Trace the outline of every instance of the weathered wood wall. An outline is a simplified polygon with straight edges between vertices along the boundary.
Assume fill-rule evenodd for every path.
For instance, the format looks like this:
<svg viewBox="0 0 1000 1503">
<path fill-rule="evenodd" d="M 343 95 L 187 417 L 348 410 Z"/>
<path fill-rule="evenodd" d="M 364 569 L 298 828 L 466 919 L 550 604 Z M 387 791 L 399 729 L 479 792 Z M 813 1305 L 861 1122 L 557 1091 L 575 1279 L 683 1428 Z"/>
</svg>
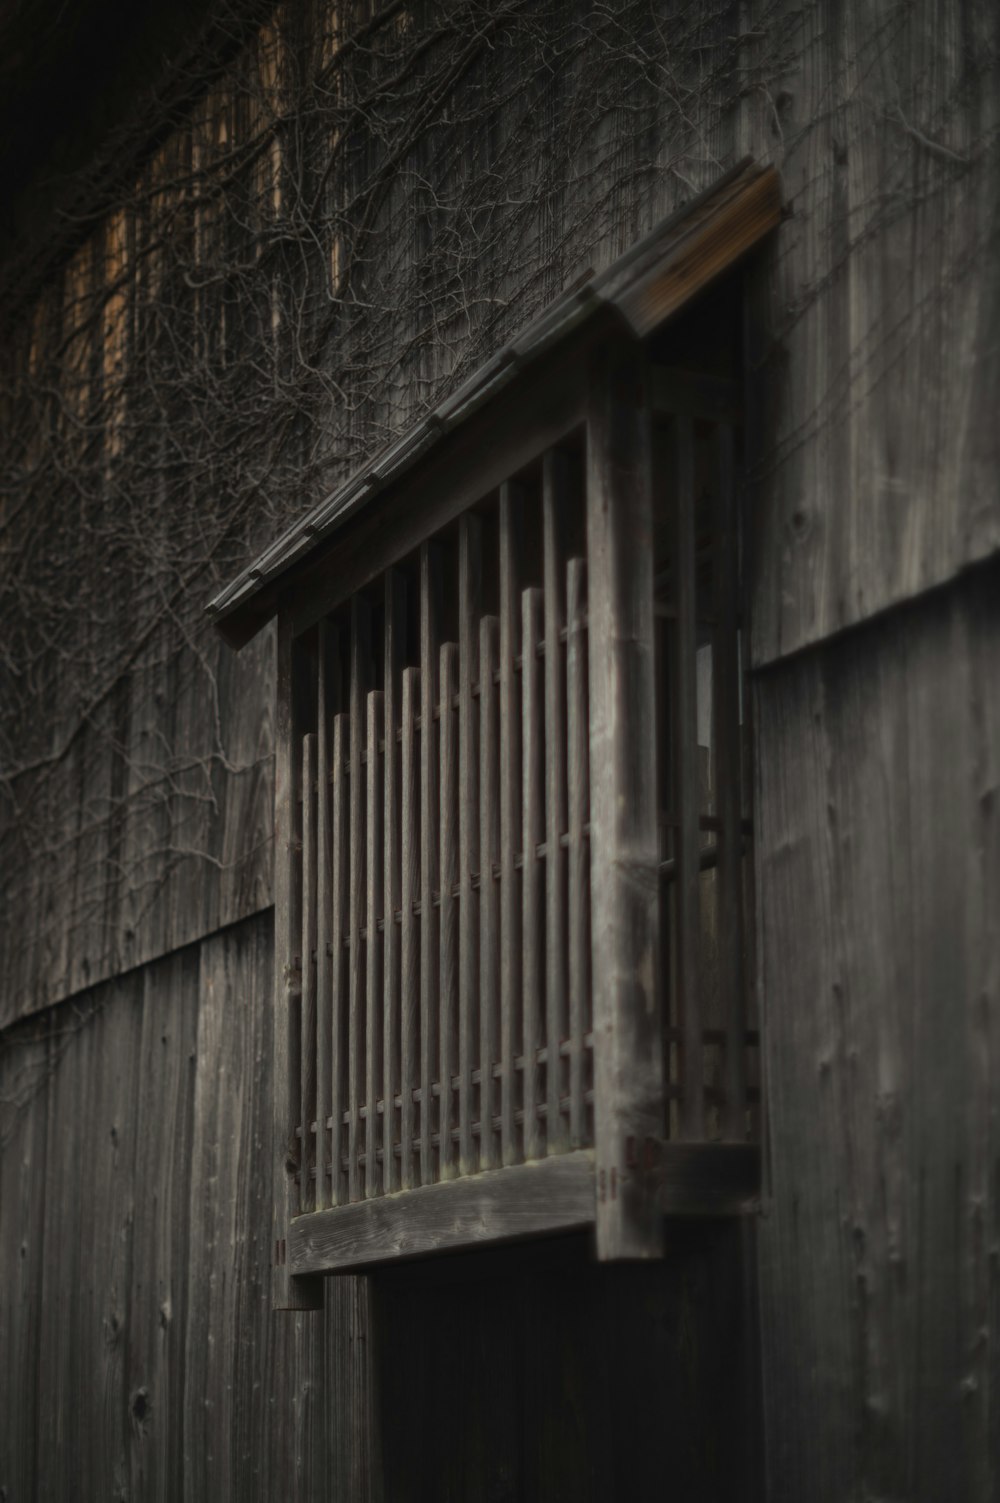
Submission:
<svg viewBox="0 0 1000 1503">
<path fill-rule="evenodd" d="M 769 662 L 945 579 L 1000 547 L 995 413 L 1000 402 L 1000 297 L 992 268 L 1000 249 L 1000 9 L 988 1 L 758 0 L 721 7 L 630 2 L 618 18 L 535 0 L 495 42 L 482 41 L 407 139 L 391 87 L 372 107 L 389 115 L 366 149 L 364 172 L 393 186 L 358 214 L 379 231 L 363 253 L 364 298 L 378 304 L 368 344 L 331 345 L 313 373 L 325 394 L 308 460 L 288 456 L 268 482 L 273 530 L 413 420 L 589 264 L 598 268 L 746 151 L 781 168 L 789 215 L 759 274 L 752 386 L 761 406 L 754 497 L 754 659 Z M 10 919 L 0 943 L 1 1023 L 229 922 L 267 901 L 268 860 L 245 815 L 265 803 L 270 748 L 258 718 L 271 697 L 269 669 L 216 667 L 206 638 L 195 634 L 174 666 L 178 681 L 197 686 L 189 711 L 174 675 L 131 661 L 137 622 L 111 609 L 105 626 L 126 651 L 123 681 L 96 711 L 87 704 L 63 770 L 46 783 L 51 812 L 30 808 L 30 778 L 0 812 L 40 828 L 0 888 Z M 171 370 L 157 359 L 123 364 L 110 389 L 121 402 L 92 421 L 93 436 L 129 416 L 128 442 L 58 457 L 52 480 L 86 465 L 98 500 L 134 509 L 134 533 L 158 538 L 202 508 L 209 534 L 227 506 L 238 515 L 260 501 L 229 457 L 269 430 L 268 409 L 252 407 L 227 448 L 215 439 L 187 454 L 176 418 L 169 427 L 195 477 L 176 518 L 161 512 L 155 371 Z M 297 295 L 294 268 L 320 248 L 322 267 L 346 265 L 344 216 L 318 208 L 315 223 L 244 220 L 249 189 L 226 176 L 221 224 L 233 245 L 197 252 L 192 231 L 169 235 L 183 288 L 220 285 L 234 265 L 257 266 L 240 235 L 296 242 L 275 273 Z M 36 612 L 39 564 L 80 542 L 74 507 L 61 506 L 38 542 L 36 479 L 51 458 L 50 410 L 40 400 L 12 448 L 10 579 L 22 568 L 17 518 L 32 517 L 27 603 L 13 590 L 13 610 Z M 99 284 L 93 335 L 83 303 L 77 335 L 52 377 L 73 413 L 72 360 L 89 370 L 90 338 L 119 337 L 126 303 L 138 319 L 149 296 L 143 260 L 120 255 L 109 271 L 124 280 L 111 319 Z M 258 129 L 274 79 L 244 100 L 242 82 L 217 85 L 206 113 L 214 130 Z M 43 750 L 63 747 L 79 658 L 11 740 L 43 726 Z M 169 381 L 197 408 L 221 372 L 203 352 Z M 340 34 L 332 5 L 309 12 L 321 63 L 329 61 Z M 115 225 L 176 211 L 132 188 Z M 171 177 L 204 140 L 180 118 L 168 153 Z M 307 130 L 334 147 L 341 127 L 304 93 Z M 215 674 L 231 675 L 236 697 L 220 706 L 221 737 L 211 733 Z M 415 49 L 447 10 L 427 2 L 408 31 Z M 195 303 L 178 294 L 163 326 L 183 338 Z M 455 266 L 445 317 L 436 301 L 435 266 Z M 325 269 L 306 299 L 326 319 L 330 306 Z M 560 69 L 540 59 L 561 35 L 571 39 Z M 292 212 L 265 173 L 267 214 Z M 252 279 L 236 293 L 249 309 L 264 289 Z M 406 166 L 382 174 L 380 153 L 393 151 Z M 468 184 L 497 183 L 465 209 Z M 234 416 L 226 404 L 206 414 L 222 428 Z M 39 319 L 40 344 L 63 342 Z M 246 731 L 250 759 L 229 755 Z M 209 592 L 208 578 L 197 571 L 188 590 Z M 244 351 L 251 367 L 263 351 L 260 338 Z M 299 7 L 283 17 L 298 38 Z"/>
<path fill-rule="evenodd" d="M 324 1318 L 275 1317 L 270 1313 L 270 1076 L 271 938 L 269 913 L 99 987 L 41 1019 L 5 1034 L 0 1066 L 3 1135 L 0 1157 L 0 1361 L 0 1488 L 9 1503 L 77 1497 L 315 1499 L 351 1495 L 326 1484 L 338 1474 L 326 1449 Z"/>
<path fill-rule="evenodd" d="M 6 1034 L 0 1064 L 0 1494 L 7 1503 L 61 1503 L 73 1497 L 204 1503 L 390 1499 L 487 1500 L 647 1496 L 669 1476 L 705 1502 L 756 1497 L 752 1303 L 739 1231 L 691 1226 L 676 1234 L 664 1263 L 640 1270 L 597 1268 L 573 1241 L 530 1257 L 502 1255 L 374 1278 L 328 1280 L 325 1312 L 302 1315 L 270 1309 L 270 1119 L 271 915 L 264 914 L 131 973 Z M 384 1488 L 374 1439 L 384 1440 Z"/>
<path fill-rule="evenodd" d="M 997 669 L 1000 645 L 996 567 L 962 575 L 1000 545 L 997 473 L 1000 9 L 984 0 L 753 1 L 685 27 L 685 6 L 659 7 L 642 44 L 663 59 L 658 114 L 642 142 L 593 155 L 525 230 L 499 188 L 483 265 L 473 218 L 461 285 L 492 289 L 474 337 L 411 345 L 414 380 L 349 391 L 361 414 L 345 455 L 396 431 L 455 377 L 453 351 L 483 359 L 556 284 L 609 257 L 746 150 L 781 167 L 790 213 L 758 275 L 751 359 L 759 438 L 752 503 L 760 947 L 772 1180 L 760 1237 L 769 1490 L 776 1503 L 870 1497 L 988 1499 L 997 1495 L 997 1152 L 993 1085 L 998 995 Z M 559 1455 L 586 1494 L 568 1413 L 592 1445 L 633 1445 L 626 1415 L 600 1444 L 593 1389 L 577 1401 L 575 1383 L 606 1382 L 612 1410 L 635 1349 L 610 1350 L 621 1328 L 589 1285 L 571 1319 L 565 1300 L 591 1277 L 436 1292 L 425 1306 L 387 1286 L 389 1386 L 376 1406 L 354 1368 L 370 1341 L 364 1284 L 334 1284 L 324 1318 L 267 1314 L 269 918 L 261 917 L 108 983 L 59 1009 L 44 1037 L 4 1034 L 0 1241 L 0 1484 L 12 1500 L 90 1495 L 364 1499 L 370 1428 L 380 1426 L 401 1498 L 436 1484 L 418 1468 L 410 1414 L 469 1443 L 432 1452 L 449 1494 L 526 1497 Z M 204 934 L 268 901 L 269 649 L 233 669 L 233 705 L 215 736 L 213 695 L 191 697 L 151 662 L 90 717 L 52 790 L 54 838 L 4 874 L 3 1023 Z M 697 1301 L 682 1320 L 677 1263 L 635 1279 L 634 1325 L 663 1343 L 660 1377 L 696 1342 L 723 1339 Z M 643 1413 L 647 1444 L 690 1456 L 692 1413 L 665 1376 L 658 1404 Z M 119 780 L 143 762 L 120 747 L 146 735 L 155 766 L 196 782 L 130 811 Z M 560 1375 L 529 1442 L 512 1417 L 545 1361 Z M 48 745 L 61 746 L 59 697 L 38 702 Z M 551 1309 L 547 1340 L 501 1314 Z M 481 1465 L 494 1440 L 510 1447 L 514 1476 Z M 434 200 L 439 159 L 428 147 L 413 162 Z M 405 1391 L 408 1351 L 429 1342 L 419 1380 Z M 476 147 L 440 159 L 483 176 Z M 627 98 L 632 74 L 622 61 L 607 96 Z M 704 1396 L 720 1359 L 709 1355 L 694 1390 Z M 197 680 L 195 649 L 177 667 L 181 683 Z M 513 253 L 523 232 L 533 248 L 526 270 Z M 622 1477 L 601 1450 L 594 1475 Z M 431 215 L 418 228 L 434 255 Z"/>
<path fill-rule="evenodd" d="M 995 564 L 758 677 L 760 938 L 771 1162 L 768 1215 L 759 1223 L 770 1503 L 876 1498 L 926 1502 L 994 1499 L 1000 1480 L 997 1422 L 1000 1375 L 1000 1150 L 997 1065 L 1000 1026 L 1000 570 Z"/>
<path fill-rule="evenodd" d="M 0 924 L 0 1027 L 266 908 L 271 903 L 274 675 L 273 633 L 265 632 L 239 657 L 204 629 L 199 640 L 163 656 L 160 636 L 139 653 L 113 691 L 70 736 L 56 704 L 50 707 L 52 770 L 45 782 L 46 812 L 28 808 L 20 816 L 38 832 L 27 859 L 11 860 L 1 879 L 3 920 Z"/>
</svg>

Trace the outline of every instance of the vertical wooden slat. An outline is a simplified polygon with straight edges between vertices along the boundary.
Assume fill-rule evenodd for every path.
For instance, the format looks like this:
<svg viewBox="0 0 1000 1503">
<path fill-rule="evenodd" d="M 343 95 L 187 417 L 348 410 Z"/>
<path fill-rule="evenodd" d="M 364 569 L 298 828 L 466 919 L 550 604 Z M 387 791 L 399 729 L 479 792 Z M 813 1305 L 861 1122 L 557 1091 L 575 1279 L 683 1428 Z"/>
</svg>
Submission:
<svg viewBox="0 0 1000 1503">
<path fill-rule="evenodd" d="M 366 859 L 365 780 L 361 758 L 365 741 L 366 702 L 370 679 L 371 645 L 371 614 L 369 605 L 362 597 L 354 596 L 351 603 L 350 731 L 349 805 L 350 813 L 350 832 L 348 1032 L 349 1047 L 348 1126 L 349 1196 L 351 1202 L 361 1198 L 363 1188 L 359 1160 L 362 1144 L 360 1108 L 365 1087 L 365 974 L 362 933 L 366 915 Z"/>
<path fill-rule="evenodd" d="M 335 933 L 332 923 L 332 895 L 331 742 L 332 716 L 339 703 L 339 655 L 336 629 L 326 621 L 320 623 L 318 648 L 317 787 L 317 1016 L 316 1069 L 317 1086 L 315 1159 L 316 1163 L 315 1204 L 318 1209 L 329 1207 L 337 1179 L 332 1146 L 338 1142 L 335 1119 L 332 1134 L 326 1125 L 331 1115 L 331 1075 L 333 1058 L 332 1009 L 332 973 L 336 962 Z"/>
<path fill-rule="evenodd" d="M 548 1152 L 566 1151 L 570 1133 L 560 1111 L 564 1070 L 559 1046 L 567 1031 L 566 858 L 560 840 L 567 827 L 564 652 L 561 637 L 564 620 L 564 577 L 565 535 L 568 482 L 568 458 L 558 450 L 548 450 L 543 461 L 544 661 L 546 824 L 545 908 L 546 912 L 545 987 L 547 1055 L 546 1080 L 546 1139 Z"/>
<path fill-rule="evenodd" d="M 520 632 L 520 583 L 523 498 L 519 487 L 509 481 L 501 486 L 499 503 L 500 709 L 500 920 L 501 949 L 500 976 L 501 1079 L 501 1160 L 506 1166 L 519 1160 L 515 1126 L 517 1094 L 514 1062 L 520 1040 L 521 910 L 515 855 L 520 848 L 521 792 L 520 696 L 516 669 Z"/>
<path fill-rule="evenodd" d="M 459 648 L 455 643 L 443 643 L 440 650 L 440 720 L 439 725 L 440 771 L 439 819 L 440 825 L 439 993 L 438 1024 L 440 1094 L 438 1120 L 439 1141 L 439 1178 L 444 1179 L 455 1177 L 456 1169 L 452 1132 L 455 1122 L 452 1078 L 457 1066 L 458 976 L 458 923 L 457 902 L 453 889 L 457 885 L 459 865 L 458 832 L 458 729 L 453 701 L 458 688 Z"/>
<path fill-rule="evenodd" d="M 384 696 L 382 691 L 372 691 L 367 697 L 366 745 L 367 749 L 366 782 L 366 866 L 367 880 L 366 909 L 367 925 L 365 994 L 366 998 L 365 1045 L 366 1074 L 365 1191 L 367 1199 L 378 1195 L 382 1188 L 377 1155 L 380 1138 L 377 1106 L 382 1082 L 383 935 L 378 928 L 383 906 L 383 814 L 382 761 L 379 746 L 383 731 Z"/>
<path fill-rule="evenodd" d="M 302 989 L 301 1023 L 299 1040 L 300 1058 L 300 1116 L 301 1138 L 299 1207 L 302 1212 L 316 1208 L 311 1181 L 316 1159 L 312 1129 L 316 1112 L 316 1081 L 317 881 L 317 737 L 311 733 L 302 739 L 302 875 L 301 953 Z"/>
<path fill-rule="evenodd" d="M 402 726 L 400 799 L 402 832 L 401 902 L 401 1007 L 400 1052 L 401 1106 L 400 1135 L 401 1142 L 400 1183 L 402 1189 L 410 1188 L 420 1181 L 413 1160 L 414 1118 L 413 1091 L 419 1080 L 419 1061 L 417 1053 L 417 1027 L 419 1015 L 420 981 L 419 925 L 413 908 L 419 891 L 419 751 L 417 745 L 416 717 L 419 706 L 420 678 L 418 669 L 406 668 L 402 676 L 401 722 Z"/>
<path fill-rule="evenodd" d="M 608 340 L 595 355 L 591 372 L 587 437 L 588 636 L 590 721 L 592 957 L 595 1052 L 595 1137 L 597 1180 L 597 1246 L 600 1259 L 657 1256 L 663 1251 L 663 1224 L 654 1187 L 641 1168 L 664 1132 L 662 1037 L 656 986 L 659 962 L 653 584 L 653 520 L 648 379 L 642 352 L 629 342 Z"/>
<path fill-rule="evenodd" d="M 294 1127 L 298 1114 L 292 1100 L 292 1064 L 298 1073 L 297 1052 L 293 1051 L 293 1028 L 300 992 L 299 949 L 301 925 L 298 889 L 300 862 L 296 825 L 298 770 L 294 692 L 293 640 L 287 620 L 279 619 L 277 649 L 277 699 L 275 781 L 275 926 L 276 945 L 275 1022 L 273 1032 L 273 1112 L 274 1173 L 272 1259 L 272 1301 L 277 1308 L 315 1309 L 323 1306 L 322 1280 L 290 1278 L 283 1255 L 288 1226 L 297 1207 L 290 1167 L 295 1153 Z"/>
<path fill-rule="evenodd" d="M 582 559 L 569 559 L 566 572 L 567 626 L 568 900 L 568 935 L 570 1143 L 579 1148 L 586 1138 L 584 1036 L 587 1019 L 587 992 L 589 981 L 589 846 L 583 831 L 588 817 L 589 760 L 587 695 L 586 566 Z"/>
<path fill-rule="evenodd" d="M 350 1046 L 347 1034 L 349 986 L 348 980 L 349 954 L 345 955 L 344 938 L 349 932 L 349 894 L 350 886 L 349 841 L 350 821 L 347 765 L 350 743 L 350 716 L 338 713 L 333 722 L 332 795 L 332 891 L 331 1035 L 332 1205 L 338 1204 L 345 1198 L 342 1167 L 343 1115 L 346 1108 Z"/>
<path fill-rule="evenodd" d="M 544 876 L 536 851 L 544 836 L 544 723 L 543 676 L 536 649 L 541 637 L 543 605 L 541 589 L 531 588 L 522 593 L 522 920 L 522 957 L 524 1158 L 538 1158 L 543 1147 L 539 1111 L 541 1096 L 537 1052 L 541 1042 L 544 983 Z"/>
<path fill-rule="evenodd" d="M 420 891 L 421 913 L 420 938 L 420 1041 L 421 1052 L 420 1177 L 423 1184 L 434 1182 L 434 1165 L 431 1140 L 433 1124 L 432 1086 L 437 1057 L 438 941 L 438 914 L 431 898 L 439 883 L 438 836 L 438 776 L 437 733 L 434 716 L 438 677 L 438 659 L 442 581 L 442 554 L 439 546 L 427 541 L 422 545 L 420 557 L 420 690 L 421 694 L 420 779 Z"/>
<path fill-rule="evenodd" d="M 384 844 L 383 1033 L 383 1116 L 382 1120 L 383 1186 L 387 1193 L 399 1188 L 399 1170 L 394 1151 L 396 1136 L 394 1098 L 399 1082 L 401 946 L 401 926 L 394 921 L 401 902 L 400 753 L 395 732 L 400 722 L 401 673 L 405 646 L 405 579 L 398 570 L 389 569 L 385 577 L 384 680 Z"/>
<path fill-rule="evenodd" d="M 480 883 L 479 898 L 479 944 L 480 1074 L 479 1111 L 480 1127 L 479 1156 L 480 1168 L 486 1169 L 498 1166 L 497 1142 L 493 1127 L 497 1092 L 492 1070 L 499 1051 L 499 970 L 500 904 L 499 889 L 492 873 L 500 858 L 499 733 L 497 685 L 493 682 L 499 654 L 499 620 L 489 615 L 480 621 L 479 648 L 480 717 L 479 856 Z"/>
<path fill-rule="evenodd" d="M 697 684 L 696 553 L 694 503 L 694 453 L 692 420 L 681 417 L 675 418 L 674 558 L 677 597 L 675 685 L 675 742 L 677 843 L 676 848 L 677 868 L 675 906 L 680 1027 L 682 1032 L 680 1125 L 683 1138 L 696 1141 L 704 1136 L 702 1025 L 699 991 L 698 954 L 700 927 L 700 846 L 699 817 L 700 797 L 697 738 Z"/>
<path fill-rule="evenodd" d="M 458 880 L 459 884 L 458 1049 L 458 1073 L 459 1173 L 475 1173 L 476 1159 L 473 1131 L 473 1075 L 478 1041 L 478 917 L 472 876 L 479 863 L 477 715 L 472 690 L 478 667 L 478 630 L 476 621 L 481 591 L 481 521 L 474 513 L 466 513 L 459 522 L 459 699 Z"/>
<path fill-rule="evenodd" d="M 745 1026 L 742 962 L 743 935 L 741 835 L 740 831 L 742 758 L 739 707 L 739 665 L 738 632 L 739 617 L 736 507 L 732 428 L 721 424 L 716 434 L 718 505 L 716 572 L 716 623 L 713 682 L 718 831 L 718 966 L 726 1035 L 724 1137 L 741 1142 L 746 1136 L 746 1093 Z"/>
</svg>

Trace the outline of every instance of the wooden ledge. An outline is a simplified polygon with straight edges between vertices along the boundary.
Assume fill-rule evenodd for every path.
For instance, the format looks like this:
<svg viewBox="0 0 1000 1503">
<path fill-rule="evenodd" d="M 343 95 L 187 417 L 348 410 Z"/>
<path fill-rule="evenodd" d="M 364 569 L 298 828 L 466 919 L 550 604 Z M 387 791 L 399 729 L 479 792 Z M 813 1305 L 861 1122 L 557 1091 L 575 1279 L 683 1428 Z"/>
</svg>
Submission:
<svg viewBox="0 0 1000 1503">
<path fill-rule="evenodd" d="M 593 1153 L 583 1150 L 435 1184 L 294 1218 L 288 1232 L 288 1263 L 291 1274 L 341 1271 L 401 1259 L 472 1248 L 477 1245 L 559 1233 L 587 1227 L 594 1220 Z"/>
<path fill-rule="evenodd" d="M 287 1268 L 292 1276 L 350 1271 L 409 1259 L 585 1229 L 595 1222 L 593 1151 L 581 1150 L 299 1216 L 292 1221 L 287 1235 Z M 740 1215 L 752 1204 L 759 1188 L 759 1150 L 755 1145 L 657 1143 L 651 1166 L 643 1171 L 654 1179 L 664 1217 Z"/>
</svg>

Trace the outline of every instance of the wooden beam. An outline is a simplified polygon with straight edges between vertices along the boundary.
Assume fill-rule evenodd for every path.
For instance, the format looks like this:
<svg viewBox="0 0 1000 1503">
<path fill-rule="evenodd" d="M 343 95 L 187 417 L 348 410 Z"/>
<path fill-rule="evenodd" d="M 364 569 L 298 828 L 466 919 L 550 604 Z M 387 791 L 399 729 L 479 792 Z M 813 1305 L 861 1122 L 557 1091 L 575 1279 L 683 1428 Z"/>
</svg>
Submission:
<svg viewBox="0 0 1000 1503">
<path fill-rule="evenodd" d="M 657 1201 L 642 1170 L 647 1144 L 663 1137 L 665 1125 L 662 1031 L 657 982 L 660 966 L 653 587 L 653 516 L 648 385 L 643 352 L 625 338 L 605 343 L 592 362 L 587 437 L 587 513 L 590 717 L 592 949 L 595 1067 L 595 1143 L 597 1159 L 597 1247 L 601 1260 L 659 1256 L 664 1249 Z"/>
<path fill-rule="evenodd" d="M 585 1229 L 595 1224 L 595 1156 L 592 1150 L 579 1150 L 297 1217 L 290 1227 L 288 1246 L 289 1269 L 298 1277 L 340 1272 Z M 756 1144 L 681 1144 L 650 1138 L 636 1176 L 642 1178 L 661 1237 L 673 1217 L 733 1217 L 754 1212 L 759 1188 L 760 1155 Z"/>
<path fill-rule="evenodd" d="M 275 791 L 275 935 L 276 953 L 273 1044 L 273 1111 L 274 1175 L 272 1254 L 272 1303 L 277 1309 L 322 1309 L 323 1293 L 320 1281 L 293 1277 L 287 1265 L 287 1235 L 296 1201 L 291 1167 L 299 1156 L 293 1135 L 295 1123 L 291 1095 L 293 1058 L 298 1063 L 297 1011 L 302 997 L 299 940 L 301 932 L 300 855 L 296 826 L 298 767 L 293 664 L 294 645 L 287 620 L 279 623 L 278 638 Z"/>
<path fill-rule="evenodd" d="M 292 1226 L 289 1241 L 290 1268 L 298 1275 L 365 1267 L 384 1262 L 470 1248 L 483 1244 L 558 1233 L 587 1227 L 594 1217 L 593 1154 L 585 1150 L 430 1185 L 363 1203 L 301 1217 Z"/>
</svg>

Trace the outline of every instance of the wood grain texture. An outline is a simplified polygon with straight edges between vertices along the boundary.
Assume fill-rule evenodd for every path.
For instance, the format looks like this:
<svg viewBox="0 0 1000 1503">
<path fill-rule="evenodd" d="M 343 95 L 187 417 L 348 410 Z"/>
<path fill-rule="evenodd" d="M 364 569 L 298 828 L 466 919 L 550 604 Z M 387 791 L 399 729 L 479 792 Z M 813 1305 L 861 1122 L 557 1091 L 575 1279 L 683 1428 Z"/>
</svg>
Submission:
<svg viewBox="0 0 1000 1503">
<path fill-rule="evenodd" d="M 995 264 L 1000 234 L 1000 153 L 997 149 L 998 20 L 994 7 L 974 2 L 947 9 L 925 2 L 899 10 L 856 0 L 830 15 L 822 5 L 809 5 L 794 17 L 796 65 L 783 69 L 770 35 L 762 49 L 783 102 L 773 146 L 792 215 L 753 274 L 754 334 L 751 364 L 755 427 L 763 439 L 754 458 L 754 578 L 752 620 L 754 662 L 769 662 L 942 582 L 1000 547 L 997 429 L 991 418 L 1000 397 L 1000 291 L 985 269 Z M 752 110 L 746 128 L 762 142 L 767 123 Z M 980 61 L 970 73 L 969 48 Z"/>
<path fill-rule="evenodd" d="M 298 1274 L 355 1268 L 396 1259 L 471 1248 L 488 1241 L 503 1241 L 567 1231 L 590 1225 L 594 1215 L 593 1154 L 583 1150 L 530 1163 L 445 1181 L 409 1192 L 404 1206 L 398 1196 L 388 1196 L 360 1205 L 298 1218 L 292 1227 L 289 1244 L 290 1267 Z"/>
<path fill-rule="evenodd" d="M 479 892 L 473 887 L 473 873 L 480 871 L 479 840 L 479 722 L 482 686 L 478 704 L 473 699 L 473 687 L 479 678 L 479 620 L 482 586 L 482 525 L 480 517 L 468 512 L 459 522 L 458 592 L 459 634 L 458 692 L 459 696 L 458 869 L 459 898 L 458 1119 L 459 1134 L 458 1159 L 460 1173 L 474 1173 L 478 1166 L 478 1148 L 473 1135 L 474 1102 L 472 1076 L 479 1057 Z"/>
<path fill-rule="evenodd" d="M 830 1500 L 850 1496 L 988 1498 L 996 1480 L 995 1407 L 997 1383 L 1000 1205 L 995 1063 L 1000 1023 L 1000 832 L 997 827 L 1000 733 L 995 686 L 1000 650 L 1000 578 L 993 564 L 951 587 L 757 679 L 759 939 L 771 1152 L 770 1213 L 760 1229 L 769 1498 Z"/>
<path fill-rule="evenodd" d="M 522 593 L 521 731 L 522 808 L 521 933 L 521 1004 L 522 1028 L 520 1047 L 524 1062 L 522 1074 L 523 1126 L 523 1157 L 530 1160 L 540 1157 L 544 1143 L 539 1108 L 543 1100 L 541 1077 L 537 1056 L 544 1037 L 545 935 L 545 871 L 536 853 L 544 840 L 545 751 L 543 670 L 536 649 L 542 639 L 543 591 L 531 587 Z"/>
<path fill-rule="evenodd" d="M 369 1329 L 365 1306 L 351 1318 L 337 1305 L 322 1316 L 271 1310 L 271 1061 L 273 940 L 270 915 L 262 915 L 88 993 L 53 1013 L 50 1025 L 37 1040 L 22 1024 L 0 1049 L 0 1334 L 0 1386 L 5 1398 L 0 1430 L 0 1484 L 11 1498 L 129 1497 L 139 1503 L 166 1503 L 180 1497 L 261 1503 L 280 1497 L 295 1503 L 366 1500 L 372 1464 L 357 1465 L 370 1414 L 348 1433 L 335 1400 L 366 1380 Z M 335 1360 L 340 1377 L 334 1391 L 325 1375 Z"/>
<path fill-rule="evenodd" d="M 544 589 L 543 623 L 544 645 L 545 834 L 546 848 L 545 881 L 545 1003 L 548 1052 L 545 1087 L 547 1152 L 565 1152 L 570 1140 L 569 1123 L 563 1116 L 562 1101 L 567 1092 L 560 1046 L 568 1034 L 568 998 L 567 857 L 561 842 L 568 829 L 567 803 L 566 680 L 566 651 L 562 639 L 566 621 L 566 583 L 564 571 L 568 514 L 571 499 L 568 456 L 556 450 L 549 450 L 543 459 L 543 567 Z"/>
<path fill-rule="evenodd" d="M 283 1308 L 315 1308 L 319 1297 L 316 1290 L 293 1285 L 287 1275 L 283 1252 L 287 1226 L 299 1203 L 293 1176 L 301 1160 L 301 1144 L 295 1139 L 295 1128 L 300 1119 L 300 1059 L 298 1032 L 301 1009 L 301 810 L 299 804 L 300 750 L 296 742 L 296 662 L 290 634 L 283 623 L 279 631 L 276 703 L 276 746 L 274 823 L 276 852 L 274 925 L 276 961 L 274 976 L 274 1026 L 271 1033 L 273 1094 L 272 1173 L 273 1192 L 272 1231 L 273 1294 L 276 1305 Z"/>
<path fill-rule="evenodd" d="M 58 819 L 62 838 L 49 849 L 38 843 L 26 858 L 0 865 L 0 904 L 7 918 L 0 928 L 0 1027 L 55 1003 L 120 972 L 153 959 L 272 903 L 273 710 L 275 679 L 275 633 L 270 627 L 239 657 L 206 634 L 166 662 L 156 638 L 140 653 L 114 698 L 96 710 L 67 755 L 49 774 L 44 795 Z M 54 709 L 50 715 L 54 742 L 61 723 Z"/>
<path fill-rule="evenodd" d="M 516 668 L 521 632 L 520 582 L 523 515 L 523 496 L 519 488 L 507 481 L 500 489 L 499 510 L 500 666 L 500 922 L 502 953 L 500 973 L 501 1045 L 501 1160 L 506 1166 L 521 1157 L 515 1137 L 515 1115 L 518 1096 L 513 1062 L 520 1046 L 521 983 L 521 904 L 520 875 L 515 865 L 515 854 L 521 847 L 521 695 Z"/>
<path fill-rule="evenodd" d="M 590 842 L 584 835 L 584 826 L 589 820 L 589 718 L 587 696 L 586 571 L 584 559 L 569 559 L 566 578 L 567 624 L 568 890 L 568 940 L 570 1141 L 573 1148 L 582 1146 L 586 1136 L 584 1035 L 592 1020 L 592 1000 L 590 994 Z"/>
<path fill-rule="evenodd" d="M 592 365 L 587 447 L 587 517 L 589 656 L 592 942 L 598 1255 L 602 1258 L 657 1256 L 663 1249 L 661 1217 L 641 1172 L 646 1140 L 663 1136 L 665 1104 L 657 978 L 660 972 L 658 838 L 657 834 L 653 588 L 653 524 L 648 397 L 643 357 L 636 347 L 611 342 Z"/>
</svg>

